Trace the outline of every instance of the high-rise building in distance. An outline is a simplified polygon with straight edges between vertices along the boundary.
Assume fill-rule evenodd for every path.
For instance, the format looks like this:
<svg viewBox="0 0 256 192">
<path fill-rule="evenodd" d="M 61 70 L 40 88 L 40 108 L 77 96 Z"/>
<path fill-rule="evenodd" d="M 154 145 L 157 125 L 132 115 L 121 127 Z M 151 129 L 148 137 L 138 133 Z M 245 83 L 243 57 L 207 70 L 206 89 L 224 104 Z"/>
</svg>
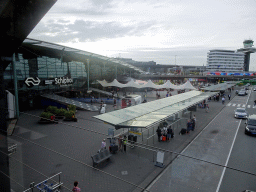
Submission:
<svg viewBox="0 0 256 192">
<path fill-rule="evenodd" d="M 225 50 L 213 49 L 215 50 L 210 50 L 207 55 L 207 67 L 206 65 L 207 71 L 213 72 L 215 71 L 228 72 L 243 72 L 244 70 L 244 55 L 246 55 L 242 52 L 238 52 L 230 50 Z"/>
</svg>

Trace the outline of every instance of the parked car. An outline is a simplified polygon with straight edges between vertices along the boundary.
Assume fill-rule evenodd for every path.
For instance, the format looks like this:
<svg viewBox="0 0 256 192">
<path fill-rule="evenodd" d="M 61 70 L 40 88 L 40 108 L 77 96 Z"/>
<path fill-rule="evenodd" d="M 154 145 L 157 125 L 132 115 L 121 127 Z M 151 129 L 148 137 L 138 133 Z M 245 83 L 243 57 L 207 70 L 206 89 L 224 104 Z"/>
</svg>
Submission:
<svg viewBox="0 0 256 192">
<path fill-rule="evenodd" d="M 246 90 L 241 90 L 238 92 L 238 96 L 243 96 L 247 95 Z"/>
<path fill-rule="evenodd" d="M 245 124 L 246 124 L 245 130 L 245 134 L 256 134 L 256 116 L 254 113 L 253 115 L 249 115 Z"/>
<path fill-rule="evenodd" d="M 248 114 L 245 108 L 237 108 L 235 111 L 235 116 L 234 114 L 235 118 L 247 118 L 248 116 Z"/>
</svg>

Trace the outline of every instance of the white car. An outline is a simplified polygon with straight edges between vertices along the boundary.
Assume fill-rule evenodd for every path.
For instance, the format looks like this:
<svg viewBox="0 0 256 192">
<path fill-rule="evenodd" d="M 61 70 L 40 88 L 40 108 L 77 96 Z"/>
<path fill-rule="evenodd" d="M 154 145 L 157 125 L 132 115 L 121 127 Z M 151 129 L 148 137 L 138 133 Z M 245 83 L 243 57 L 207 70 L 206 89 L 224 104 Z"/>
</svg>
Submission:
<svg viewBox="0 0 256 192">
<path fill-rule="evenodd" d="M 235 118 L 245 118 L 245 120 L 248 116 L 248 114 L 245 108 L 237 108 L 235 111 Z"/>
<path fill-rule="evenodd" d="M 256 87 L 254 87 L 253 91 L 256 91 Z"/>
</svg>

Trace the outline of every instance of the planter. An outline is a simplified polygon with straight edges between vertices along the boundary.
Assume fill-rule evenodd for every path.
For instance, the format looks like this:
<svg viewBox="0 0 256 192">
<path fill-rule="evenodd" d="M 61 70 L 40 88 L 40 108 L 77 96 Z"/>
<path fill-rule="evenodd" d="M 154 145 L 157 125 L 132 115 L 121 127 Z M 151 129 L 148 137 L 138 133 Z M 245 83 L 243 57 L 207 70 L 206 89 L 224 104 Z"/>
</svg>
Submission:
<svg viewBox="0 0 256 192">
<path fill-rule="evenodd" d="M 56 119 L 64 119 L 66 117 L 64 116 L 55 116 Z"/>
<path fill-rule="evenodd" d="M 64 121 L 72 121 L 77 122 L 77 118 L 64 118 Z"/>
<path fill-rule="evenodd" d="M 42 119 L 42 118 L 37 122 L 40 124 L 58 124 L 58 121 L 54 120 Z"/>
</svg>

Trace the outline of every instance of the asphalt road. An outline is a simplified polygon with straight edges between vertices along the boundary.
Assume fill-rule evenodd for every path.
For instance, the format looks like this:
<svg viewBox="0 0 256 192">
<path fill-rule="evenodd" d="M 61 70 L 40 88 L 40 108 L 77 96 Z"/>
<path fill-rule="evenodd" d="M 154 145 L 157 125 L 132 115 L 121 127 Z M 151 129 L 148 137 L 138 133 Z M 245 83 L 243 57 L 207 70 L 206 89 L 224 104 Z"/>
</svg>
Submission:
<svg viewBox="0 0 256 192">
<path fill-rule="evenodd" d="M 236 169 L 254 173 L 256 169 L 255 160 L 255 150 L 256 142 L 255 137 L 248 136 L 244 134 L 245 120 L 235 119 L 234 116 L 234 111 L 238 106 L 242 107 L 245 106 L 251 115 L 255 109 L 253 107 L 253 103 L 256 93 L 249 91 L 248 95 L 243 97 L 239 96 L 235 96 L 205 128 L 182 152 L 182 154 L 190 157 L 181 156 L 174 160 L 172 164 L 147 188 L 151 191 L 191 191 L 205 191 L 240 192 L 247 189 L 256 191 L 256 186 L 255 181 L 256 177 L 236 170 L 227 169 L 218 165 L 224 165 Z M 223 105 L 219 103 L 214 103 L 214 105 Z"/>
<path fill-rule="evenodd" d="M 242 120 L 237 135 L 228 163 L 228 167 L 232 167 L 238 169 L 248 172 L 256 174 L 256 140 L 255 136 L 249 136 L 244 134 L 245 124 L 245 120 Z M 232 191 L 236 192 L 237 191 L 249 190 L 256 191 L 256 176 L 236 171 L 230 169 L 226 169 L 224 176 L 219 189 L 220 192 Z M 256 97 L 256 92 L 252 91 L 250 95 L 244 97 L 238 95 L 236 100 L 231 102 L 235 104 L 244 103 L 248 98 L 247 110 L 249 114 L 256 114 L 256 108 L 253 108 L 254 101 Z M 236 109 L 236 105 L 229 108 Z"/>
</svg>

